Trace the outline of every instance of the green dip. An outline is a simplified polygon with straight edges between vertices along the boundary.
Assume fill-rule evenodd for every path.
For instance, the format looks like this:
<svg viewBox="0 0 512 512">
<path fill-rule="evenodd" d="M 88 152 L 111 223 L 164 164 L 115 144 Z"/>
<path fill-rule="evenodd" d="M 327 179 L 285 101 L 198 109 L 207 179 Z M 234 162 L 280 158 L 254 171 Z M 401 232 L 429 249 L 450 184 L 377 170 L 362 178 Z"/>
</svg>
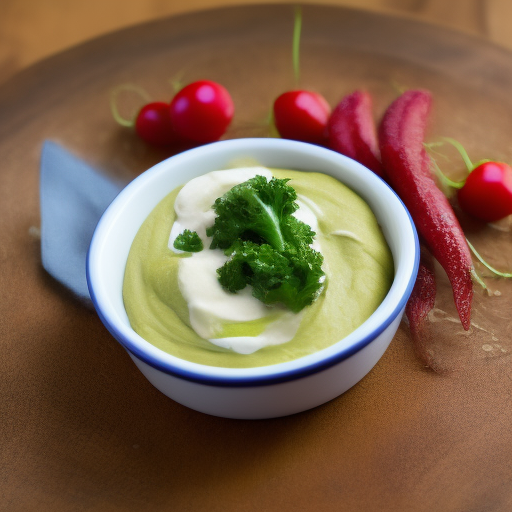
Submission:
<svg viewBox="0 0 512 512">
<path fill-rule="evenodd" d="M 168 248 L 169 234 L 175 219 L 174 201 L 180 189 L 175 190 L 162 200 L 143 223 L 133 242 L 126 265 L 123 292 L 124 303 L 132 327 L 142 337 L 157 347 L 175 356 L 193 362 L 213 366 L 237 368 L 264 366 L 290 361 L 328 347 L 345 337 L 366 321 L 384 299 L 392 283 L 394 272 L 393 258 L 375 217 L 367 204 L 355 193 L 337 180 L 324 174 L 272 169 L 272 174 L 279 178 L 291 178 L 289 184 L 295 188 L 300 200 L 304 197 L 319 207 L 317 239 L 320 243 L 327 280 L 326 288 L 313 305 L 307 307 L 297 334 L 290 342 L 265 347 L 251 354 L 239 354 L 231 350 L 222 348 L 198 336 L 190 325 L 188 307 L 178 288 L 178 265 L 182 257 Z M 246 334 L 254 330 L 254 322 L 249 323 Z"/>
</svg>

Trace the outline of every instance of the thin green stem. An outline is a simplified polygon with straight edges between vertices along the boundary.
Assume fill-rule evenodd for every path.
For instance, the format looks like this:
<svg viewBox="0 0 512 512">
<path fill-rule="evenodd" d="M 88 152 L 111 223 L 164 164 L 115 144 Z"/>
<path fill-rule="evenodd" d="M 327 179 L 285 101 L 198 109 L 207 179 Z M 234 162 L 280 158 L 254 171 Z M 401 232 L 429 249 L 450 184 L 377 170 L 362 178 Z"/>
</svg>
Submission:
<svg viewBox="0 0 512 512">
<path fill-rule="evenodd" d="M 453 188 L 459 189 L 463 187 L 465 183 L 465 180 L 459 181 L 457 182 L 452 180 L 443 173 L 439 167 L 436 161 L 431 157 L 430 159 L 432 163 L 435 172 L 439 179 L 446 185 Z"/>
<path fill-rule="evenodd" d="M 176 73 L 174 77 L 173 78 L 169 80 L 169 82 L 173 90 L 173 94 L 177 94 L 183 87 L 183 78 L 185 74 L 185 70 L 181 70 L 180 72 Z"/>
<path fill-rule="evenodd" d="M 300 79 L 300 45 L 302 22 L 302 10 L 301 6 L 296 6 L 295 9 L 294 24 L 292 49 L 293 67 L 295 80 L 297 87 Z"/>
<path fill-rule="evenodd" d="M 439 141 L 437 142 L 423 143 L 423 145 L 429 152 L 429 154 L 434 154 L 444 159 L 445 160 L 449 160 L 448 156 L 440 151 L 439 151 L 433 148 L 443 147 L 445 143 Z"/>
<path fill-rule="evenodd" d="M 474 268 L 471 270 L 471 274 L 474 280 L 485 290 L 487 290 L 488 289 L 485 283 L 482 279 L 478 274 Z"/>
<path fill-rule="evenodd" d="M 449 137 L 446 137 L 442 139 L 455 147 L 461 156 L 464 162 L 469 173 L 474 169 L 474 166 L 469 157 L 466 151 L 462 145 L 457 141 L 456 140 Z"/>
<path fill-rule="evenodd" d="M 443 156 L 446 160 L 446 156 L 435 150 L 434 148 L 441 146 L 445 143 L 448 143 L 455 147 L 463 160 L 468 172 L 471 173 L 476 166 L 484 161 L 478 162 L 475 166 L 472 162 L 463 146 L 459 142 L 452 138 L 448 137 L 444 137 L 441 142 L 437 142 L 426 144 L 423 146 L 431 152 Z M 431 159 L 435 173 L 444 185 L 457 189 L 461 189 L 464 185 L 466 180 L 456 181 L 452 180 L 442 172 L 434 158 L 431 155 Z"/>
<path fill-rule="evenodd" d="M 390 86 L 391 84 L 392 89 L 399 95 L 403 94 L 404 92 L 408 90 L 408 87 L 402 84 L 395 80 L 392 80 Z"/>
<path fill-rule="evenodd" d="M 482 256 L 478 253 L 472 244 L 466 239 L 467 242 L 470 249 L 478 260 L 490 271 L 496 275 L 500 277 L 507 278 L 512 278 L 512 273 L 498 271 L 485 261 Z"/>
<path fill-rule="evenodd" d="M 127 119 L 122 117 L 119 111 L 117 103 L 119 94 L 126 92 L 134 92 L 140 96 L 147 104 L 151 99 L 149 95 L 144 89 L 132 84 L 123 84 L 112 89 L 110 96 L 110 106 L 112 114 L 116 122 L 122 126 L 127 127 L 133 127 L 135 123 L 136 115 L 134 115 L 132 119 Z"/>
</svg>

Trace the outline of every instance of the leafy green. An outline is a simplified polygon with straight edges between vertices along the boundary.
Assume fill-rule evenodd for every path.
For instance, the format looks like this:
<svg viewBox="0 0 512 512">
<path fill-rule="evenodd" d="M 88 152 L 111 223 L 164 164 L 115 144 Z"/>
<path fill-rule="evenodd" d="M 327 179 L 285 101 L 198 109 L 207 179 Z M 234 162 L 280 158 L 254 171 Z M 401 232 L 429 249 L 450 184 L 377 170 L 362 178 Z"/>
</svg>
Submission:
<svg viewBox="0 0 512 512">
<path fill-rule="evenodd" d="M 253 295 L 266 304 L 282 303 L 296 313 L 313 302 L 322 290 L 325 275 L 321 268 L 324 257 L 310 246 L 315 234 L 310 227 L 292 215 L 299 208 L 295 201 L 297 197 L 295 190 L 287 184 L 288 179 L 273 178 L 269 181 L 263 176 L 257 176 L 236 186 L 215 201 L 213 208 L 217 216 L 213 226 L 207 229 L 207 235 L 212 237 L 211 249 L 219 248 L 224 250 L 229 259 L 217 272 L 221 285 L 233 294 L 249 285 L 253 286 Z"/>
<path fill-rule="evenodd" d="M 196 231 L 191 231 L 186 229 L 175 238 L 173 245 L 175 249 L 184 251 L 189 252 L 199 252 L 203 250 L 203 243 Z"/>
</svg>

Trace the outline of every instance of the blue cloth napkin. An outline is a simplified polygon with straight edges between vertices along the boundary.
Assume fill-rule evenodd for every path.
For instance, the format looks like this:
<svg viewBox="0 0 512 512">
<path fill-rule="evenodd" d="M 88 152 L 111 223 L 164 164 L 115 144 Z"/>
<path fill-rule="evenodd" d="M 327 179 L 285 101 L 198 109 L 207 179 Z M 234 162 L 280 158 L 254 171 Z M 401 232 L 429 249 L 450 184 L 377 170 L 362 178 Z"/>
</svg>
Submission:
<svg viewBox="0 0 512 512">
<path fill-rule="evenodd" d="M 86 281 L 86 257 L 94 230 L 103 212 L 124 186 L 112 181 L 54 142 L 45 141 L 42 151 L 40 170 L 41 247 L 42 263 L 47 272 L 69 289 L 80 299 L 90 304 L 90 297 Z"/>
</svg>

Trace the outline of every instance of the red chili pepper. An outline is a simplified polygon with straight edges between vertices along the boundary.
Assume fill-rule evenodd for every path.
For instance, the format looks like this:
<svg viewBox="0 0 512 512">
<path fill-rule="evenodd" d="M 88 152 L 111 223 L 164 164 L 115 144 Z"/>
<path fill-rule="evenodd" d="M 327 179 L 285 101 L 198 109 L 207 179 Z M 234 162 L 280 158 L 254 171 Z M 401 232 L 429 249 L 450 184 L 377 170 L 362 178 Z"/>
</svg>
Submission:
<svg viewBox="0 0 512 512">
<path fill-rule="evenodd" d="M 375 172 L 378 176 L 383 177 L 383 170 L 380 159 L 375 125 L 372 113 L 372 99 L 369 93 L 362 91 L 357 91 L 344 97 L 331 114 L 328 124 L 328 139 L 330 148 L 359 162 Z"/>
<path fill-rule="evenodd" d="M 427 248 L 422 245 L 418 273 L 414 287 L 405 309 L 406 315 L 409 321 L 409 325 L 412 337 L 417 354 L 426 365 L 431 367 L 433 366 L 432 359 L 427 352 L 425 345 L 425 338 L 424 334 L 425 322 L 430 312 L 434 307 L 435 303 L 436 289 L 436 284 L 433 259 Z"/>
<path fill-rule="evenodd" d="M 435 303 L 436 289 L 436 285 L 433 261 L 431 255 L 426 248 L 422 245 L 418 273 L 414 287 L 405 309 L 405 311 L 410 324 L 410 328 L 412 332 L 419 332 L 430 311 L 433 309 Z"/>
<path fill-rule="evenodd" d="M 429 92 L 422 90 L 411 90 L 404 93 L 389 106 L 383 118 L 379 131 L 380 151 L 387 179 L 408 208 L 418 231 L 434 256 L 445 270 L 451 283 L 456 307 L 464 329 L 468 330 L 470 326 L 471 304 L 473 293 L 472 275 L 473 268 L 470 251 L 463 232 L 450 204 L 433 179 L 430 170 L 430 160 L 423 146 L 423 142 L 432 100 Z"/>
</svg>

